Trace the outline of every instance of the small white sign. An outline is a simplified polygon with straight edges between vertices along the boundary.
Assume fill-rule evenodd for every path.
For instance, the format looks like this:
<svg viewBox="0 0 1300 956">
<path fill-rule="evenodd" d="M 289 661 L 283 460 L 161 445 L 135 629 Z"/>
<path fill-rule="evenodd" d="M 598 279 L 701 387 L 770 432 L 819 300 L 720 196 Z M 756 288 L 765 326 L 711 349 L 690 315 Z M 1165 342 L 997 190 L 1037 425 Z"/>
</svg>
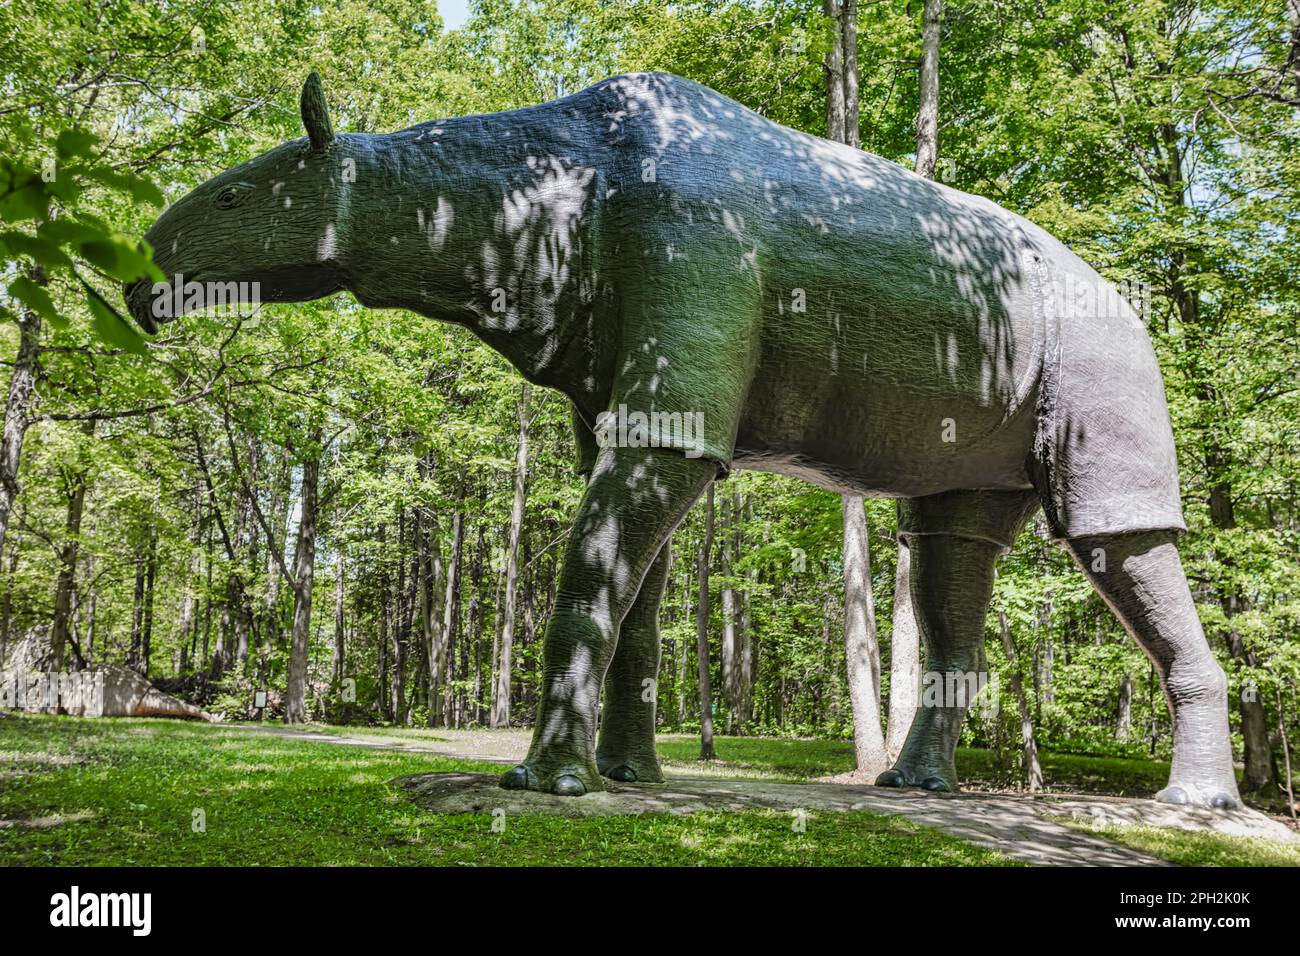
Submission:
<svg viewBox="0 0 1300 956">
<path fill-rule="evenodd" d="M 266 707 L 267 703 L 267 692 L 260 690 L 255 692 L 254 704 L 256 709 L 262 709 Z"/>
</svg>

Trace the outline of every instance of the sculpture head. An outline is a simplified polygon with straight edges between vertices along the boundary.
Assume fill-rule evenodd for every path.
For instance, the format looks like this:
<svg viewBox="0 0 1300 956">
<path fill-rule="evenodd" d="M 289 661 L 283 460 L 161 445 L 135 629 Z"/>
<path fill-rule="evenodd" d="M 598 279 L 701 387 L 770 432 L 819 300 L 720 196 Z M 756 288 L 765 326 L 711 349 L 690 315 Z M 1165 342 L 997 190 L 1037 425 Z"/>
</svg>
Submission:
<svg viewBox="0 0 1300 956">
<path fill-rule="evenodd" d="M 301 113 L 307 136 L 287 143 L 205 182 L 168 208 L 145 234 L 167 283 L 134 282 L 123 290 L 130 314 L 151 334 L 159 325 L 201 308 L 316 299 L 343 289 L 346 277 L 342 262 L 339 217 L 348 194 L 350 138 L 333 134 L 320 77 L 314 72 L 306 79 L 301 96 Z"/>
</svg>

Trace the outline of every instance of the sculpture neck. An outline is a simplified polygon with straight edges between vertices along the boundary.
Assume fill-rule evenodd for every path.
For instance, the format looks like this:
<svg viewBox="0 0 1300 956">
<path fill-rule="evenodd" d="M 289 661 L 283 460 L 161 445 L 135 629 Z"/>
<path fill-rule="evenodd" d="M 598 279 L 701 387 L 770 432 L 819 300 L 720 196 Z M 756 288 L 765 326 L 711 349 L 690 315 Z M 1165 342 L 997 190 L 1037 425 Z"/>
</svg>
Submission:
<svg viewBox="0 0 1300 956">
<path fill-rule="evenodd" d="M 467 117 L 432 123 L 390 135 L 369 137 L 357 147 L 356 177 L 346 209 L 349 288 L 364 305 L 378 308 L 401 308 L 467 327 L 519 369 L 531 381 L 563 390 L 585 407 L 572 390 L 600 391 L 590 371 L 598 362 L 595 331 L 596 196 L 600 177 L 593 166 L 573 162 L 574 146 L 550 144 L 549 124 L 523 110 L 489 117 Z"/>
</svg>

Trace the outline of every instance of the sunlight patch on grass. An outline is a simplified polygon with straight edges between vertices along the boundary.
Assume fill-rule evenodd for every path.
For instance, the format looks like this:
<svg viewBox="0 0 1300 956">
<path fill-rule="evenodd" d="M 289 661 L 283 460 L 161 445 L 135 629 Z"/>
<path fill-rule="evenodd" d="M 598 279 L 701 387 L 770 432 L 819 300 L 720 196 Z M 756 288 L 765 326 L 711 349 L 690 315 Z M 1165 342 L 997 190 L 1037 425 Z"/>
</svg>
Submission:
<svg viewBox="0 0 1300 956">
<path fill-rule="evenodd" d="M 46 751 L 0 751 L 0 762 L 22 764 L 43 767 L 63 767 L 72 766 L 83 762 L 79 756 L 71 753 L 53 753 Z"/>
<path fill-rule="evenodd" d="M 85 810 L 76 812 L 58 813 L 46 816 L 14 820 L 0 819 L 0 828 L 14 828 L 43 829 L 61 826 L 70 823 L 80 822 L 92 819 L 96 816 L 94 811 Z"/>
<path fill-rule="evenodd" d="M 1074 829 L 1098 836 L 1148 854 L 1184 866 L 1259 867 L 1300 867 L 1300 844 L 1289 844 L 1258 838 L 1189 831 L 1174 828 L 1108 825 L 1100 826 L 1075 820 L 1061 820 Z"/>
</svg>

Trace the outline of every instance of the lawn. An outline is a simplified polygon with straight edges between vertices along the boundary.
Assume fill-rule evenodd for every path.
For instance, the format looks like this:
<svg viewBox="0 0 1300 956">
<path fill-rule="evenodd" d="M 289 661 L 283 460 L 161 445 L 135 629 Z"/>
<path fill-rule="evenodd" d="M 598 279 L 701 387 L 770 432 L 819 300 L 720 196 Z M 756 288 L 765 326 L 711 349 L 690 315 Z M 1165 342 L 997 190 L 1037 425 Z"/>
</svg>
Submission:
<svg viewBox="0 0 1300 956">
<path fill-rule="evenodd" d="M 902 819 L 862 813 L 811 814 L 803 832 L 796 832 L 789 813 L 759 812 L 582 819 L 522 818 L 507 821 L 504 833 L 493 832 L 490 815 L 437 816 L 422 811 L 388 783 L 397 776 L 430 771 L 499 771 L 501 765 L 297 740 L 249 730 L 157 720 L 97 720 L 21 715 L 0 718 L 0 865 L 692 865 L 1004 865 L 1005 857 Z M 776 754 L 770 758 L 806 768 L 823 766 L 828 755 L 801 757 Z"/>
<path fill-rule="evenodd" d="M 664 770 L 674 774 L 740 777 L 802 781 L 847 772 L 855 767 L 851 741 L 837 740 L 748 737 L 715 737 L 716 761 L 699 762 L 699 736 L 684 734 L 659 734 L 658 752 Z M 1049 790 L 1141 797 L 1151 796 L 1168 782 L 1168 761 L 1041 753 L 1040 757 Z M 404 727 L 365 728 L 312 725 L 311 731 L 393 744 L 432 745 L 473 753 L 520 757 L 526 751 L 529 734 L 524 730 L 486 732 Z M 992 753 L 983 749 L 959 748 L 956 755 L 958 775 L 964 788 L 987 789 L 998 779 Z M 512 745 L 502 746 L 503 736 Z"/>
<path fill-rule="evenodd" d="M 507 820 L 504 832 L 494 832 L 490 815 L 435 816 L 412 803 L 389 782 L 404 775 L 437 771 L 501 772 L 503 763 L 300 740 L 244 726 L 214 726 L 163 720 L 96 720 L 16 714 L 0 718 L 0 865 L 752 865 L 1007 865 L 1008 858 L 906 820 L 863 812 L 812 814 L 803 832 L 796 832 L 791 815 L 776 811 L 576 819 L 518 818 Z M 719 737 L 716 741 L 718 760 L 700 763 L 696 736 L 660 735 L 659 756 L 669 773 L 803 781 L 851 770 L 854 756 L 847 741 Z M 1300 865 L 1298 850 L 1263 841 L 1123 826 L 1095 832 L 1139 850 L 1186 865 Z M 1165 783 L 1168 765 L 1157 761 L 1043 754 L 1044 772 L 1054 789 L 1148 796 Z M 528 732 L 447 731 L 418 728 L 347 728 L 313 725 L 310 731 L 395 745 L 439 747 L 509 759 L 526 749 Z M 964 785 L 977 790 L 995 777 L 989 753 L 961 748 L 957 766 Z"/>
</svg>

